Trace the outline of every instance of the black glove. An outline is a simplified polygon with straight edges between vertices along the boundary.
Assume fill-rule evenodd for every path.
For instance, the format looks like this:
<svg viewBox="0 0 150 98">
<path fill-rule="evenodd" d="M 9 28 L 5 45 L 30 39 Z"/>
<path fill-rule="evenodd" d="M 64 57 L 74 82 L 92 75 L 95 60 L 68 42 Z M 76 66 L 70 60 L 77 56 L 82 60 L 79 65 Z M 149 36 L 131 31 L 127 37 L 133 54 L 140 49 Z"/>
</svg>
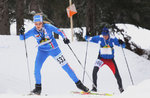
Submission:
<svg viewBox="0 0 150 98">
<path fill-rule="evenodd" d="M 65 44 L 69 44 L 70 42 L 71 41 L 67 38 L 64 38 L 63 40 Z"/>
<path fill-rule="evenodd" d="M 19 30 L 19 32 L 22 36 L 24 34 L 25 30 L 26 29 L 22 26 Z"/>
<path fill-rule="evenodd" d="M 121 45 L 125 43 L 123 41 L 119 39 L 118 41 L 120 45 L 121 43 Z"/>
</svg>

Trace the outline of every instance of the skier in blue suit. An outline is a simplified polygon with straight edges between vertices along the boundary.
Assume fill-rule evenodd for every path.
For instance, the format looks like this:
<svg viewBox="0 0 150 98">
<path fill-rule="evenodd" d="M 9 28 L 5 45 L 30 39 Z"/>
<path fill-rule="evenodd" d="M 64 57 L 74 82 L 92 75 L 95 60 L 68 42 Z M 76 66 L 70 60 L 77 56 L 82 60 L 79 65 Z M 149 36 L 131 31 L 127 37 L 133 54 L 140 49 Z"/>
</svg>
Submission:
<svg viewBox="0 0 150 98">
<path fill-rule="evenodd" d="M 114 59 L 114 44 L 118 46 L 120 46 L 124 48 L 125 47 L 125 43 L 121 40 L 119 38 L 119 40 L 116 38 L 111 38 L 109 32 L 109 30 L 108 29 L 104 27 L 101 34 L 103 35 L 101 36 L 97 36 L 91 37 L 87 36 L 84 38 L 88 41 L 93 42 L 101 45 L 100 46 L 99 54 L 94 66 L 93 71 L 92 78 L 93 76 L 93 85 L 94 83 L 92 90 L 93 91 L 95 91 L 96 93 L 97 89 L 97 74 L 99 70 L 102 66 L 106 64 L 110 68 L 114 75 L 117 80 L 117 81 L 119 88 L 120 92 L 122 93 L 124 90 L 122 84 L 122 80 L 119 73 L 117 66 Z M 88 33 L 87 35 L 89 35 Z"/>
<path fill-rule="evenodd" d="M 42 66 L 44 62 L 48 56 L 52 56 L 62 67 L 67 73 L 70 77 L 75 83 L 78 88 L 86 92 L 87 92 L 90 90 L 82 84 L 82 83 L 77 77 L 74 72 L 69 65 L 63 55 L 52 33 L 54 32 L 58 34 L 62 37 L 65 44 L 69 44 L 70 42 L 68 38 L 66 37 L 65 33 L 60 30 L 54 26 L 50 24 L 44 22 L 43 20 L 43 16 L 41 14 L 37 14 L 33 16 L 33 21 L 35 25 L 33 28 L 24 34 L 25 30 L 24 26 L 23 28 L 22 26 L 19 31 L 20 33 L 20 40 L 24 40 L 32 36 L 33 37 L 36 39 L 38 44 L 39 44 L 38 50 L 35 62 L 35 68 L 34 72 L 36 84 L 35 82 L 35 90 L 34 88 L 32 92 L 31 90 L 31 93 L 40 95 L 41 93 L 42 88 L 41 85 L 41 73 L 40 73 Z M 44 43 L 45 41 L 45 44 L 41 44 Z M 46 43 L 47 42 L 49 43 Z"/>
</svg>

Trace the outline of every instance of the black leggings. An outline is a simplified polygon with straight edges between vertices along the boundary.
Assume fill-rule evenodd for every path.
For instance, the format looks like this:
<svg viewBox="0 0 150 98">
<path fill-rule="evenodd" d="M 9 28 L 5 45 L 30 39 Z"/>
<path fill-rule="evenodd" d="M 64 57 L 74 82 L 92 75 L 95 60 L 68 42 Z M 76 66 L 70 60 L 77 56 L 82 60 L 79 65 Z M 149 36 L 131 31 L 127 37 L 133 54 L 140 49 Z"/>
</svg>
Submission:
<svg viewBox="0 0 150 98">
<path fill-rule="evenodd" d="M 119 73 L 117 66 L 114 59 L 112 59 L 113 62 L 115 66 L 115 74 L 114 75 L 117 81 L 119 88 L 123 88 L 122 84 L 122 80 Z M 93 83 L 97 88 L 97 74 L 99 70 L 99 67 L 95 66 L 94 66 L 92 75 L 93 79 Z M 98 59 L 100 59 L 99 56 Z"/>
</svg>

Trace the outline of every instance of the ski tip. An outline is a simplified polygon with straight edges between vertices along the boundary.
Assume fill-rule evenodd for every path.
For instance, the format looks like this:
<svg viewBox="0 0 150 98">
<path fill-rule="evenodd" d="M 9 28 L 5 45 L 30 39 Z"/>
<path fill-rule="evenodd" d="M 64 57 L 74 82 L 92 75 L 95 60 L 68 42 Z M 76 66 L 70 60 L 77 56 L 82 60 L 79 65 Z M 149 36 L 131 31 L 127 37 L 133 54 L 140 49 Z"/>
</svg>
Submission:
<svg viewBox="0 0 150 98">
<path fill-rule="evenodd" d="M 88 91 L 88 92 L 81 91 L 81 94 L 90 94 L 92 92 Z"/>
<path fill-rule="evenodd" d="M 94 95 L 107 96 L 113 96 L 115 94 L 105 93 L 93 92 L 89 91 L 89 92 L 80 91 L 82 92 L 74 91 L 72 91 L 73 95 L 74 94 L 87 95 Z"/>
<path fill-rule="evenodd" d="M 113 96 L 113 94 L 105 93 L 106 96 Z"/>
</svg>

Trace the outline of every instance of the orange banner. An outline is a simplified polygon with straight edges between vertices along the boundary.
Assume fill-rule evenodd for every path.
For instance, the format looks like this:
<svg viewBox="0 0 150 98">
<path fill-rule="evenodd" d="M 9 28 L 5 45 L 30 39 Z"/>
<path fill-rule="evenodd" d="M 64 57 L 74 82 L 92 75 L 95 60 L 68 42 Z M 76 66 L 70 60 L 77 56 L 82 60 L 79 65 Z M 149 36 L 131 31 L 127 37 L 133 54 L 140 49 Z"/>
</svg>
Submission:
<svg viewBox="0 0 150 98">
<path fill-rule="evenodd" d="M 69 18 L 73 16 L 73 15 L 77 13 L 77 12 L 76 8 L 74 4 L 72 4 L 72 5 L 67 8 L 66 7 L 67 14 Z"/>
</svg>

